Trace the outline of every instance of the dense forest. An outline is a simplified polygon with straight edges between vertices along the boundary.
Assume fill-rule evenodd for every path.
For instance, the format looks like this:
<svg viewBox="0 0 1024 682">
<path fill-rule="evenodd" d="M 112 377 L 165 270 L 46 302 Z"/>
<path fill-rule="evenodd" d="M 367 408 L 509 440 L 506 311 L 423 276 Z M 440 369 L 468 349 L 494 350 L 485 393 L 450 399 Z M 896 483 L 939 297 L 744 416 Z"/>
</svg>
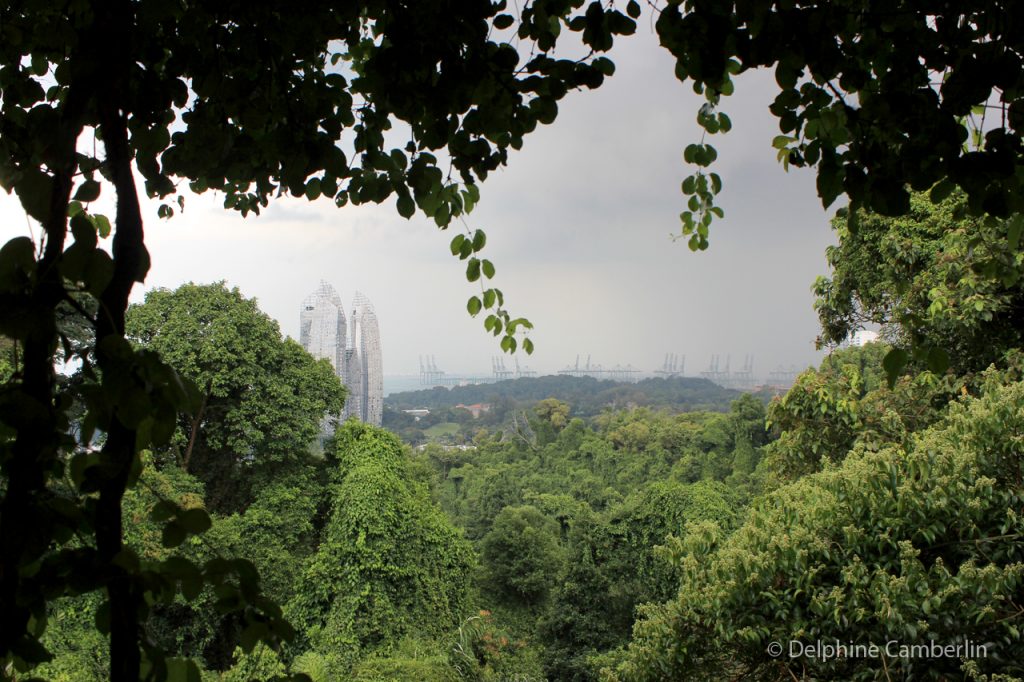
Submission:
<svg viewBox="0 0 1024 682">
<path fill-rule="evenodd" d="M 999 227 L 953 261 L 966 233 L 945 233 L 940 249 L 926 239 L 929 222 L 946 209 L 921 202 L 915 220 L 891 221 L 865 216 L 858 236 L 840 231 L 832 278 L 817 282 L 822 323 L 836 335 L 850 322 L 837 313 L 855 303 L 862 319 L 887 318 L 888 341 L 834 351 L 769 404 L 755 395 L 739 394 L 723 409 L 668 409 L 617 403 L 618 391 L 584 380 L 529 381 L 502 423 L 475 418 L 472 437 L 458 446 L 433 443 L 414 448 L 391 432 L 348 420 L 324 436 L 322 414 L 337 414 L 345 394 L 326 361 L 310 358 L 249 300 L 220 284 L 154 291 L 128 313 L 127 334 L 139 347 L 158 350 L 200 389 L 200 412 L 182 416 L 166 446 L 149 450 L 124 504 L 134 561 L 165 566 L 179 586 L 150 608 L 144 634 L 172 655 L 168 665 L 204 680 L 519 680 L 625 681 L 701 679 L 1023 679 L 1024 486 L 1019 459 L 1024 420 L 1024 367 L 1016 318 L 1023 285 L 1007 280 L 987 286 L 945 275 L 1010 253 Z M 55 601 L 42 642 L 55 657 L 34 672 L 53 680 L 101 680 L 109 674 L 102 644 L 103 601 L 92 594 Z M 908 370 L 897 377 L 890 370 L 891 345 L 911 334 L 955 336 L 959 343 L 943 373 L 910 356 Z M 909 273 L 900 253 L 874 253 L 857 238 L 871 230 L 925 247 Z M 875 656 L 830 655 L 790 649 L 822 642 L 883 647 Z M 911 283 L 900 301 L 870 298 L 888 277 Z M 238 588 L 263 609 L 264 620 L 240 617 Z M 267 627 L 285 628 L 284 645 L 272 649 L 258 640 Z M 944 281 L 941 307 L 915 283 Z M 703 384 L 665 381 L 649 383 L 670 393 Z M 879 267 L 854 273 L 844 265 L 869 256 Z M 248 588 L 222 577 L 233 571 L 253 574 Z M 914 646 L 939 647 L 937 656 L 899 653 Z M 572 392 L 541 398 L 544 385 Z M 599 412 L 596 395 L 611 399 Z"/>
<path fill-rule="evenodd" d="M 52 0 L 44 3 L 13 0 L 0 6 L 0 186 L 20 204 L 13 236 L 0 249 L 0 677 L 12 680 L 200 682 L 258 680 L 570 680 L 608 682 L 671 680 L 1024 680 L 1024 216 L 1024 4 L 1005 0 L 830 0 L 688 0 L 662 3 L 565 1 L 425 3 L 364 0 L 302 4 Z M 769 142 L 784 168 L 812 168 L 823 208 L 848 200 L 836 218 L 828 274 L 814 284 L 822 347 L 833 348 L 865 325 L 881 328 L 884 343 L 833 352 L 769 404 L 749 395 L 672 409 L 626 396 L 538 395 L 518 400 L 499 423 L 457 424 L 461 443 L 415 448 L 394 432 L 336 419 L 347 395 L 327 362 L 313 359 L 240 292 L 216 284 L 155 291 L 128 309 L 152 263 L 144 226 L 152 199 L 161 220 L 185 210 L 186 196 L 214 191 L 226 211 L 257 215 L 287 194 L 337 206 L 383 204 L 452 232 L 449 249 L 474 291 L 464 306 L 503 352 L 532 351 L 531 324 L 498 289 L 484 231 L 467 221 L 486 179 L 506 165 L 538 127 L 555 123 L 563 99 L 613 76 L 624 39 L 647 25 L 667 51 L 675 77 L 698 95 L 696 137 L 684 147 L 678 236 L 694 251 L 707 249 L 723 212 L 714 136 L 733 128 L 724 106 L 749 71 L 772 70 L 765 88 L 778 129 Z M 204 239 L 195 245 L 224 267 L 238 254 Z M 716 283 L 710 274 L 701 286 L 660 295 L 713 297 Z M 554 290 L 567 309 L 584 293 Z M 557 197 L 599 207 L 591 193 Z M 627 152 L 639 123 L 621 125 Z M 580 333 L 597 333 L 603 320 L 587 320 Z"/>
</svg>

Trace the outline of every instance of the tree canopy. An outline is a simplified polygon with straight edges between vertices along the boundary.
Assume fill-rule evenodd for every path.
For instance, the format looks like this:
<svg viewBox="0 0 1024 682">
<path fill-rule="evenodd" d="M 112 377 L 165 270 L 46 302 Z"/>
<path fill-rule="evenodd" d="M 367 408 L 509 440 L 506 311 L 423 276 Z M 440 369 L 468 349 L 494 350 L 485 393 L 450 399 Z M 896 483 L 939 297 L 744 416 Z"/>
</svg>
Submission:
<svg viewBox="0 0 1024 682">
<path fill-rule="evenodd" d="M 312 456 L 311 446 L 340 414 L 345 391 L 328 360 L 314 360 L 292 339 L 282 339 L 277 323 L 256 307 L 255 301 L 244 299 L 237 289 L 228 290 L 221 284 L 203 286 L 186 284 L 173 291 L 159 289 L 148 292 L 144 303 L 129 308 L 126 324 L 127 337 L 156 352 L 200 389 L 199 407 L 193 415 L 182 414 L 170 445 L 158 451 L 169 463 L 196 475 L 206 486 L 208 508 L 218 512 L 238 511 L 250 505 L 253 490 L 288 475 Z"/>
<path fill-rule="evenodd" d="M 855 231 L 850 229 L 842 215 L 832 221 L 840 243 L 826 251 L 833 275 L 816 281 L 817 307 L 823 330 L 819 343 L 838 344 L 863 325 L 881 325 L 887 338 L 903 351 L 922 348 L 941 356 L 943 367 L 950 365 L 959 373 L 981 370 L 1021 343 L 1024 284 L 1021 280 L 1023 257 L 1020 249 L 1021 219 L 998 221 L 964 216 L 965 197 L 960 192 L 935 205 L 922 193 L 911 196 L 911 211 L 895 219 L 868 213 L 860 214 Z"/>
<path fill-rule="evenodd" d="M 811 475 L 771 493 L 752 508 L 740 530 L 726 538 L 714 524 L 692 525 L 677 557 L 682 577 L 677 597 L 647 608 L 624 660 L 611 680 L 700 679 L 878 679 L 986 679 L 983 675 L 1021 678 L 1019 597 L 1022 575 L 1019 456 L 1007 435 L 1019 430 L 1024 384 L 1018 381 L 1002 385 L 994 370 L 982 395 L 953 404 L 944 420 L 916 433 L 904 444 L 888 444 L 875 451 L 856 446 L 839 467 Z M 985 655 L 910 657 L 891 648 L 876 656 L 790 655 L 789 643 L 838 642 L 849 644 L 935 642 L 964 644 L 965 640 L 989 644 Z M 772 641 L 786 644 L 780 655 L 768 646 Z"/>
</svg>

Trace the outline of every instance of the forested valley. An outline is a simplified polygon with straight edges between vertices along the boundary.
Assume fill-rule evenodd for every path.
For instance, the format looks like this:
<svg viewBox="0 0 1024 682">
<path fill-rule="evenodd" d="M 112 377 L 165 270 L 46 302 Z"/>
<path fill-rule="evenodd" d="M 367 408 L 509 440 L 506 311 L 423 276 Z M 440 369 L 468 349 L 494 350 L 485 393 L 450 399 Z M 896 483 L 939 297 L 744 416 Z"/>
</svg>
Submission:
<svg viewBox="0 0 1024 682">
<path fill-rule="evenodd" d="M 599 413 L 553 397 L 534 399 L 530 382 L 500 421 L 481 419 L 463 444 L 410 446 L 390 431 L 348 421 L 324 437 L 322 415 L 338 413 L 345 392 L 325 361 L 314 361 L 250 300 L 218 283 L 155 291 L 128 312 L 127 335 L 141 348 L 156 350 L 199 388 L 200 412 L 182 416 L 167 446 L 145 451 L 137 483 L 124 498 L 128 544 L 139 563 L 161 564 L 181 587 L 151 606 L 144 633 L 172 656 L 169 670 L 210 680 L 300 679 L 326 680 L 590 680 L 777 679 L 799 664 L 804 679 L 943 679 L 1008 680 L 1021 678 L 1022 498 L 1020 451 L 1024 430 L 1024 362 L 1018 351 L 1020 282 L 1000 281 L 983 287 L 956 273 L 1010 255 L 1002 226 L 966 254 L 964 230 L 928 240 L 929 224 L 943 213 L 923 201 L 914 220 L 891 221 L 865 216 L 858 236 L 840 231 L 832 277 L 816 283 L 825 333 L 846 334 L 846 305 L 856 295 L 870 314 L 871 295 L 900 277 L 909 282 L 889 329 L 892 342 L 912 332 L 957 340 L 944 372 L 914 360 L 900 377 L 889 371 L 890 345 L 879 342 L 832 352 L 773 400 L 743 393 L 713 410 L 610 404 Z M 105 680 L 103 601 L 93 594 L 56 600 L 41 641 L 55 656 L 34 673 L 53 680 Z M 778 656 L 768 642 L 814 642 L 985 645 L 984 655 L 921 657 Z M 258 641 L 265 623 L 240 619 L 232 587 L 199 579 L 197 566 L 251 574 L 250 597 L 287 622 L 285 643 L 275 650 Z M 916 242 L 923 254 L 914 267 L 870 250 L 887 239 Z M 869 257 L 880 267 L 857 272 L 858 259 Z M 68 475 L 82 476 L 81 458 Z"/>
</svg>

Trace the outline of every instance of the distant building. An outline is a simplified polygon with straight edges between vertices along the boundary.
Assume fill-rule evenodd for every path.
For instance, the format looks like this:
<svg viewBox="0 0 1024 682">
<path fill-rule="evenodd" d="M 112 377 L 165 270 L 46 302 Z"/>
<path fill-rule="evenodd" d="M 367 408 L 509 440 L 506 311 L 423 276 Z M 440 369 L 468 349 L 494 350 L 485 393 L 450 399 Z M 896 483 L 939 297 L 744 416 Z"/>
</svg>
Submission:
<svg viewBox="0 0 1024 682">
<path fill-rule="evenodd" d="M 839 348 L 862 347 L 870 343 L 877 342 L 881 336 L 876 332 L 862 329 L 852 333 L 840 344 Z"/>
<path fill-rule="evenodd" d="M 343 417 L 355 416 L 363 422 L 378 426 L 382 424 L 383 406 L 383 372 L 379 325 L 373 306 L 363 294 L 357 292 L 352 309 L 349 328 L 340 296 L 330 284 L 321 281 L 320 286 L 303 301 L 300 313 L 300 344 L 315 357 L 328 359 L 348 391 Z"/>
<path fill-rule="evenodd" d="M 459 403 L 454 407 L 464 409 L 470 412 L 474 418 L 479 418 L 482 413 L 489 412 L 491 408 L 491 405 L 487 403 L 478 403 L 470 405 L 460 404 Z"/>
<path fill-rule="evenodd" d="M 372 304 L 366 296 L 357 291 L 354 300 L 352 316 L 352 344 L 355 349 L 359 365 L 360 407 L 360 420 L 378 426 L 382 424 L 383 408 L 383 376 L 380 334 L 378 321 Z"/>
</svg>

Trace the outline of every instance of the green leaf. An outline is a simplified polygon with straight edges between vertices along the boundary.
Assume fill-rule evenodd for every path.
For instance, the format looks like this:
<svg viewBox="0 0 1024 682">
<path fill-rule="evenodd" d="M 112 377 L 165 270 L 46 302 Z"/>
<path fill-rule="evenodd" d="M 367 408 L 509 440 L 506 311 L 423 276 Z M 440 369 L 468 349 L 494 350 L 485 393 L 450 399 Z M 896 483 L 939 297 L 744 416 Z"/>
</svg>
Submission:
<svg viewBox="0 0 1024 682">
<path fill-rule="evenodd" d="M 472 243 L 473 251 L 477 252 L 483 249 L 486 243 L 486 236 L 483 231 L 478 229 L 475 232 L 472 239 Z"/>
<path fill-rule="evenodd" d="M 950 365 L 950 359 L 946 349 L 935 347 L 928 350 L 927 362 L 929 370 L 938 374 L 942 374 L 946 372 Z"/>
<path fill-rule="evenodd" d="M 163 529 L 161 541 L 163 546 L 169 548 L 173 548 L 181 545 L 185 540 L 187 536 L 187 531 L 176 519 L 166 524 Z"/>
<path fill-rule="evenodd" d="M 468 281 L 473 282 L 479 280 L 481 272 L 481 264 L 480 260 L 476 258 L 471 258 L 467 265 L 466 276 Z"/>
<path fill-rule="evenodd" d="M 73 198 L 78 201 L 88 203 L 96 200 L 100 196 L 101 186 L 98 181 L 91 179 L 87 179 L 79 186 Z"/>
<path fill-rule="evenodd" d="M 159 523 L 171 519 L 178 513 L 179 509 L 174 503 L 166 500 L 159 500 L 153 507 L 150 513 L 150 519 L 155 522 Z"/>
<path fill-rule="evenodd" d="M 496 294 L 493 289 L 489 289 L 484 292 L 483 297 L 483 306 L 486 308 L 490 308 L 494 305 L 496 298 Z"/>
<path fill-rule="evenodd" d="M 40 77 L 46 75 L 49 69 L 49 62 L 42 54 L 33 54 L 31 57 L 31 70 L 34 75 Z"/>
<path fill-rule="evenodd" d="M 194 508 L 183 511 L 178 518 L 179 521 L 186 531 L 192 534 L 201 534 L 210 528 L 212 524 L 211 520 L 208 514 L 204 509 L 198 508 Z"/>
<path fill-rule="evenodd" d="M 1015 251 L 1019 248 L 1020 240 L 1024 226 L 1024 217 L 1020 214 L 1016 214 L 1009 219 L 1007 227 L 1007 238 L 1010 248 Z"/>
<path fill-rule="evenodd" d="M 166 660 L 167 670 L 167 682 L 201 682 L 201 676 L 198 668 L 195 662 L 191 660 L 182 658 L 169 658 Z"/>
<path fill-rule="evenodd" d="M 514 16 L 507 14 L 500 14 L 494 17 L 493 23 L 494 27 L 499 30 L 503 30 L 509 28 L 514 22 Z"/>
<path fill-rule="evenodd" d="M 108 238 L 111 232 L 111 224 L 109 220 L 105 215 L 97 214 L 93 215 L 90 215 L 90 219 L 95 227 L 100 238 Z"/>
<path fill-rule="evenodd" d="M 598 57 L 593 62 L 593 66 L 604 76 L 609 77 L 613 75 L 615 71 L 615 65 L 611 60 L 606 57 Z"/>
<path fill-rule="evenodd" d="M 495 272 L 495 268 L 491 261 L 484 259 L 482 262 L 482 269 L 484 276 L 488 279 L 494 278 Z"/>
<path fill-rule="evenodd" d="M 956 186 L 953 182 L 948 179 L 944 179 L 932 187 L 929 195 L 932 203 L 939 203 L 948 197 L 952 193 Z"/>
<path fill-rule="evenodd" d="M 13 653 L 24 662 L 30 664 L 37 664 L 47 662 L 53 659 L 53 655 L 34 637 L 28 636 L 22 636 L 15 641 L 11 647 Z M 13 677 L 9 679 L 21 679 Z"/>
<path fill-rule="evenodd" d="M 888 384 L 891 389 L 894 385 L 896 380 L 907 364 L 909 360 L 909 355 L 904 349 L 893 349 L 887 353 L 883 360 L 882 364 L 887 376 Z"/>
<path fill-rule="evenodd" d="M 462 249 L 463 244 L 466 239 L 464 235 L 458 233 L 452 240 L 450 244 L 450 248 L 452 255 L 459 255 Z"/>
<path fill-rule="evenodd" d="M 467 305 L 467 309 L 470 315 L 475 316 L 479 313 L 482 307 L 481 299 L 476 296 L 472 296 L 468 301 Z"/>
<path fill-rule="evenodd" d="M 19 276 L 32 274 L 35 269 L 35 247 L 30 238 L 25 236 L 12 238 L 0 249 L 0 288 L 12 288 L 18 285 Z"/>
<path fill-rule="evenodd" d="M 53 185 L 53 180 L 49 175 L 35 168 L 24 170 L 20 179 L 14 185 L 15 191 L 25 211 L 33 218 L 40 222 L 45 222 L 48 216 L 50 198 Z"/>
<path fill-rule="evenodd" d="M 93 250 L 84 270 L 81 274 L 81 280 L 89 291 L 96 296 L 100 296 L 112 278 L 114 271 L 114 264 L 112 259 L 106 251 L 99 249 Z"/>
<path fill-rule="evenodd" d="M 403 194 L 398 197 L 397 204 L 397 211 L 403 218 L 410 219 L 415 214 L 415 203 L 409 194 Z"/>
<path fill-rule="evenodd" d="M 523 340 L 523 348 L 527 354 L 532 354 L 534 349 L 534 345 L 531 339 L 527 338 Z"/>
<path fill-rule="evenodd" d="M 270 639 L 270 632 L 266 624 L 261 622 L 255 622 L 246 627 L 241 633 L 239 643 L 243 650 L 250 653 L 257 643 Z"/>
</svg>

